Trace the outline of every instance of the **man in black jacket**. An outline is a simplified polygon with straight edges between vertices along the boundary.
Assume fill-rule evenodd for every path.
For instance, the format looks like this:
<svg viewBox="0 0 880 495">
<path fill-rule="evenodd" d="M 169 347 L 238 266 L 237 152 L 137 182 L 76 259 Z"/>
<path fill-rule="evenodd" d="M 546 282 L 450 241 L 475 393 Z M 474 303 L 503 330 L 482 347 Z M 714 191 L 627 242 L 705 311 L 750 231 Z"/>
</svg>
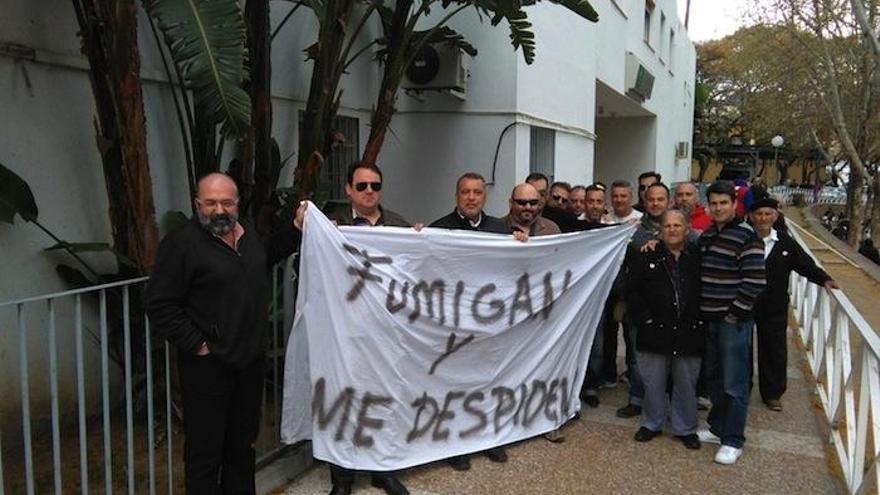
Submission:
<svg viewBox="0 0 880 495">
<path fill-rule="evenodd" d="M 453 212 L 431 223 L 430 227 L 458 230 L 468 230 L 510 235 L 512 231 L 505 222 L 498 218 L 487 215 L 483 210 L 487 199 L 485 191 L 485 180 L 480 174 L 473 172 L 467 172 L 458 179 L 456 186 L 456 207 Z M 469 470 L 471 466 L 468 454 L 450 458 L 446 461 L 453 469 L 461 471 Z M 509 459 L 503 445 L 489 449 L 484 452 L 489 459 L 494 462 L 505 462 Z"/>
<path fill-rule="evenodd" d="M 817 266 L 813 260 L 792 237 L 782 232 L 778 232 L 773 226 L 779 217 L 778 202 L 770 197 L 753 202 L 750 213 L 750 220 L 757 234 L 763 240 L 767 283 L 766 288 L 755 301 L 755 319 L 757 334 L 759 389 L 765 405 L 773 411 L 782 411 L 780 399 L 786 389 L 786 377 L 787 357 L 786 334 L 789 300 L 788 287 L 790 275 L 793 270 L 826 289 L 839 289 L 838 285 L 827 273 Z"/>
<path fill-rule="evenodd" d="M 501 219 L 487 215 L 483 210 L 487 199 L 485 188 L 485 180 L 479 173 L 469 172 L 462 175 L 458 180 L 456 186 L 456 207 L 453 212 L 433 222 L 428 226 L 439 228 L 468 230 L 504 234 L 511 234 L 510 229 Z"/>
<path fill-rule="evenodd" d="M 227 175 L 215 173 L 200 179 L 196 198 L 197 214 L 189 223 L 167 236 L 160 244 L 155 268 L 145 292 L 146 310 L 155 331 L 177 347 L 178 367 L 184 414 L 186 492 L 192 494 L 255 493 L 255 454 L 253 446 L 259 430 L 268 324 L 267 313 L 270 291 L 270 268 L 277 262 L 291 254 L 299 243 L 304 208 L 299 209 L 293 223 L 268 240 L 261 239 L 252 225 L 238 223 L 238 193 L 235 183 Z"/>
<path fill-rule="evenodd" d="M 638 335 L 636 340 L 638 367 L 644 387 L 640 427 L 634 437 L 636 441 L 647 442 L 661 433 L 667 414 L 667 376 L 673 379 L 670 401 L 670 425 L 673 433 L 688 449 L 697 449 L 701 446 L 697 435 L 697 406 L 696 387 L 705 340 L 704 325 L 700 318 L 700 259 L 698 246 L 687 241 L 688 227 L 688 216 L 680 210 L 668 210 L 661 216 L 662 242 L 652 251 L 636 252 L 630 260 L 627 300 L 630 317 L 637 323 Z"/>
</svg>

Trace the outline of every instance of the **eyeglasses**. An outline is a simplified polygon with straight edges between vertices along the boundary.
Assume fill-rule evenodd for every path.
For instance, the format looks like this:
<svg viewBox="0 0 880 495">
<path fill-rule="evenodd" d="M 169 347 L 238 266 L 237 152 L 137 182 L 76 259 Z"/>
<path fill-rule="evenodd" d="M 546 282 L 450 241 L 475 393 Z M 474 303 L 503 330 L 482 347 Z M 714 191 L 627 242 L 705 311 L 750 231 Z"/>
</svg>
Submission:
<svg viewBox="0 0 880 495">
<path fill-rule="evenodd" d="M 224 209 L 230 209 L 238 205 L 238 200 L 223 200 L 219 201 L 215 200 L 202 200 L 196 199 L 197 203 L 201 206 L 205 207 L 209 209 L 215 209 L 218 204 Z"/>
<path fill-rule="evenodd" d="M 513 201 L 518 205 L 522 207 L 528 206 L 537 207 L 540 202 L 540 200 L 536 199 L 526 200 L 528 199 L 518 199 L 514 198 Z"/>
<path fill-rule="evenodd" d="M 568 203 L 569 199 L 558 194 L 554 194 L 553 193 L 552 198 L 556 201 L 563 204 Z"/>
<path fill-rule="evenodd" d="M 355 184 L 355 188 L 357 192 L 362 192 L 366 190 L 368 186 L 374 191 L 379 192 L 382 188 L 382 182 L 360 182 Z"/>
</svg>

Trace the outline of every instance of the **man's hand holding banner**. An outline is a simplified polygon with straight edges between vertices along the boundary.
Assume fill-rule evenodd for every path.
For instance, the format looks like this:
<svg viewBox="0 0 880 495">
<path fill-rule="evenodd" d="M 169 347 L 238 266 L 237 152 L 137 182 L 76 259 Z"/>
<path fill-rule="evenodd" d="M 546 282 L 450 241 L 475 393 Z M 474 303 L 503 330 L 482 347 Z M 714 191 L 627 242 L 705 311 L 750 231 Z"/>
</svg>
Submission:
<svg viewBox="0 0 880 495">
<path fill-rule="evenodd" d="M 296 316 L 287 351 L 282 439 L 290 443 L 311 437 L 315 457 L 347 468 L 377 471 L 396 470 L 524 439 L 558 428 L 580 408 L 579 395 L 596 326 L 634 226 L 624 225 L 574 234 L 532 238 L 525 244 L 500 235 L 433 229 L 335 227 L 313 204 L 306 213 Z"/>
</svg>

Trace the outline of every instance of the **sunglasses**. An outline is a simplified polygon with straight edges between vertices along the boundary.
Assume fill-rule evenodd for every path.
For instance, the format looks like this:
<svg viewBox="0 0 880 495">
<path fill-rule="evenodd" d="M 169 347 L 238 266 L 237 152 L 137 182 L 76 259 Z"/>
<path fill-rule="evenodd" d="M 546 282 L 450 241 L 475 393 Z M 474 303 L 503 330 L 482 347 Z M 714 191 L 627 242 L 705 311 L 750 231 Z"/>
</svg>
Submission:
<svg viewBox="0 0 880 495">
<path fill-rule="evenodd" d="M 561 196 L 562 195 L 557 194 L 553 194 L 552 197 L 554 200 L 563 204 L 568 203 L 569 199 Z"/>
<path fill-rule="evenodd" d="M 360 182 L 355 184 L 355 188 L 357 192 L 362 192 L 366 190 L 368 186 L 375 192 L 381 191 L 382 187 L 382 182 Z"/>
<path fill-rule="evenodd" d="M 518 205 L 522 207 L 528 206 L 537 207 L 540 202 L 540 200 L 536 199 L 526 200 L 528 199 L 513 199 L 514 202 Z"/>
</svg>

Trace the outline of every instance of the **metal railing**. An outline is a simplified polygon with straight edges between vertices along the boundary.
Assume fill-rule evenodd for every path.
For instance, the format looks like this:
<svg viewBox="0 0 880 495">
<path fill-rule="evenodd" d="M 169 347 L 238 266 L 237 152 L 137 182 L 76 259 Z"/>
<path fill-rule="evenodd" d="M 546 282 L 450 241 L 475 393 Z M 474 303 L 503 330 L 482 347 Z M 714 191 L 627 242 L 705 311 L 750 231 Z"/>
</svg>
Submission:
<svg viewBox="0 0 880 495">
<path fill-rule="evenodd" d="M 801 196 L 804 204 L 846 204 L 846 190 L 842 187 L 823 186 L 820 190 L 816 192 L 811 188 L 800 188 L 784 186 L 773 186 L 768 189 L 768 193 L 785 204 L 790 205 L 794 203 L 794 198 L 797 194 Z"/>
<path fill-rule="evenodd" d="M 147 276 L 98 286 L 0 303 L 0 327 L 6 321 L 11 328 L 0 328 L 9 343 L 10 330 L 16 329 L 20 407 L 7 407 L 0 436 L 0 493 L 57 493 L 183 493 L 182 430 L 172 346 L 154 336 L 142 307 L 141 295 Z M 284 273 L 293 273 L 284 263 L 273 270 L 273 295 L 270 307 L 270 329 L 261 430 L 257 442 L 258 465 L 285 449 L 279 434 L 283 385 L 283 361 L 289 328 L 281 328 L 292 299 Z"/>
<path fill-rule="evenodd" d="M 877 465 L 880 441 L 880 338 L 854 306 L 844 292 L 837 290 L 830 291 L 811 283 L 805 277 L 793 272 L 789 285 L 793 311 L 801 327 L 800 332 L 805 347 L 810 369 L 815 379 L 818 396 L 831 429 L 829 441 L 834 446 L 848 491 L 852 493 L 880 492 L 880 472 Z M 792 237 L 821 265 L 799 235 L 797 225 L 787 220 Z"/>
</svg>

